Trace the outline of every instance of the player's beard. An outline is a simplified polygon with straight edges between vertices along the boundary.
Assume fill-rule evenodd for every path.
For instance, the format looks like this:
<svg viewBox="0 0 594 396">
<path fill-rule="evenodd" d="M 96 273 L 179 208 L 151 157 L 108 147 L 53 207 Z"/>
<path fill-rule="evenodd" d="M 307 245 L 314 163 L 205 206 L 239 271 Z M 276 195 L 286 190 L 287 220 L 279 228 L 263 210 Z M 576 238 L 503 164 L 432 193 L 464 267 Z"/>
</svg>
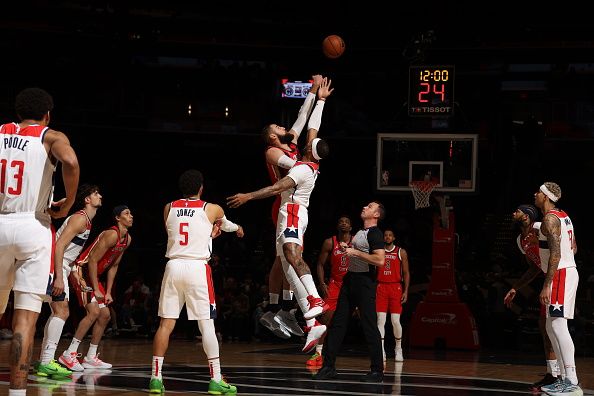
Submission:
<svg viewBox="0 0 594 396">
<path fill-rule="evenodd" d="M 283 144 L 288 144 L 292 143 L 294 137 L 293 134 L 289 133 L 287 133 L 284 135 L 279 136 L 279 141 Z"/>
</svg>

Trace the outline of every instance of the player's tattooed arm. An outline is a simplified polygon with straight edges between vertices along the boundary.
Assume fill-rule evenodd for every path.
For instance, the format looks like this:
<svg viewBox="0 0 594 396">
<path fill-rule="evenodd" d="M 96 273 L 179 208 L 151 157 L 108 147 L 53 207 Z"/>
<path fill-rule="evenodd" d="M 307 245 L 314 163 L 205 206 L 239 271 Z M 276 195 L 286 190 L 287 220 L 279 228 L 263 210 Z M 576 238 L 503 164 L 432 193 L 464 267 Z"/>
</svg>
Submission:
<svg viewBox="0 0 594 396">
<path fill-rule="evenodd" d="M 546 236 L 550 253 L 548 268 L 545 279 L 545 284 L 551 284 L 558 267 L 561 257 L 560 244 L 561 240 L 560 229 L 560 220 L 555 216 L 551 214 L 547 214 L 544 218 L 541 227 L 541 232 Z"/>
<path fill-rule="evenodd" d="M 256 191 L 248 193 L 239 193 L 227 198 L 227 203 L 229 207 L 234 208 L 238 207 L 250 200 L 257 199 L 261 199 L 280 194 L 282 192 L 291 188 L 295 187 L 296 183 L 292 178 L 287 176 L 270 186 L 266 187 Z"/>
</svg>

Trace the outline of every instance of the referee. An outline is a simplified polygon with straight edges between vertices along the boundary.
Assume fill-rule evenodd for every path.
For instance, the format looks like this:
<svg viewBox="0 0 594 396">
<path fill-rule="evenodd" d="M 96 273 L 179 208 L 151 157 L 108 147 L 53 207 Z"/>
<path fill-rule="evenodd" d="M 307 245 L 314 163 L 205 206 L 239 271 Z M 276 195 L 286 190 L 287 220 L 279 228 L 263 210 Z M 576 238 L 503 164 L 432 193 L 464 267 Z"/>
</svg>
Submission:
<svg viewBox="0 0 594 396">
<path fill-rule="evenodd" d="M 385 256 L 383 234 L 377 226 L 378 222 L 385 217 L 385 208 L 379 201 L 373 201 L 364 207 L 361 213 L 364 228 L 358 231 L 352 240 L 352 249 L 341 242 L 341 246 L 349 257 L 348 273 L 345 275 L 338 299 L 336 310 L 330 325 L 322 353 L 324 357 L 323 367 L 313 378 L 317 380 L 331 379 L 336 377 L 335 361 L 347 330 L 351 310 L 358 306 L 365 338 L 370 352 L 370 371 L 361 378 L 361 382 L 383 382 L 383 358 L 381 336 L 378 329 L 375 302 L 376 294 L 375 269 L 370 269 L 370 265 L 383 268 Z"/>
</svg>

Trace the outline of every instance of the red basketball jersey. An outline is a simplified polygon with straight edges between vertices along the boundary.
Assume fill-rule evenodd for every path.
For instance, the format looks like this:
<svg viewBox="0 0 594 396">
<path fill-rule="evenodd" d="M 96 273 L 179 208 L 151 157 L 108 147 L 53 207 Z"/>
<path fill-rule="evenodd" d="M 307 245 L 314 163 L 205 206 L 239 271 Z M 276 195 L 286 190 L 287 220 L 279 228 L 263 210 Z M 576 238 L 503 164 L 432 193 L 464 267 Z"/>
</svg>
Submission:
<svg viewBox="0 0 594 396">
<path fill-rule="evenodd" d="M 108 270 L 111 266 L 122 254 L 127 247 L 129 235 L 128 232 L 122 239 L 118 226 L 114 226 L 103 231 L 87 249 L 82 252 L 77 261 L 77 265 L 85 265 L 88 263 L 89 255 L 92 250 L 96 245 L 101 235 L 109 230 L 115 230 L 117 233 L 117 243 L 112 248 L 108 249 L 98 263 L 97 270 L 98 277 Z"/>
<path fill-rule="evenodd" d="M 400 252 L 400 247 L 394 246 L 393 250 L 385 250 L 385 263 L 384 267 L 379 269 L 377 276 L 377 281 L 385 283 L 401 283 L 403 279 L 401 259 Z"/>
<path fill-rule="evenodd" d="M 341 283 L 345 274 L 347 273 L 348 269 L 348 257 L 345 252 L 340 249 L 340 245 L 338 240 L 336 236 L 332 236 L 333 247 L 331 253 L 331 260 L 330 258 L 331 270 L 330 279 L 335 281 Z M 352 237 L 348 244 L 351 247 Z"/>
</svg>

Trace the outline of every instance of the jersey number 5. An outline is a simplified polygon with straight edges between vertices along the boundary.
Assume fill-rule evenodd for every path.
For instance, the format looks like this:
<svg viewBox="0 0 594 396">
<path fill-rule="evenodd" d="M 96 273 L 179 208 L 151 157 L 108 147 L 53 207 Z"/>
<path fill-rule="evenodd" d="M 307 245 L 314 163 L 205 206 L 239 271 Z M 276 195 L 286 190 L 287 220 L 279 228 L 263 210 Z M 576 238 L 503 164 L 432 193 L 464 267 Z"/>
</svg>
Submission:
<svg viewBox="0 0 594 396">
<path fill-rule="evenodd" d="M 13 175 L 13 178 L 16 179 L 16 186 L 7 186 L 7 181 L 8 161 L 5 159 L 0 159 L 0 193 L 7 193 L 13 195 L 20 195 L 21 193 L 23 180 L 24 168 L 24 161 L 14 160 L 9 164 L 11 169 L 17 168 Z"/>
<path fill-rule="evenodd" d="M 189 225 L 189 223 L 180 223 L 179 230 L 181 237 L 182 237 L 179 243 L 183 246 L 188 245 L 188 239 L 189 235 L 187 229 Z"/>
</svg>

